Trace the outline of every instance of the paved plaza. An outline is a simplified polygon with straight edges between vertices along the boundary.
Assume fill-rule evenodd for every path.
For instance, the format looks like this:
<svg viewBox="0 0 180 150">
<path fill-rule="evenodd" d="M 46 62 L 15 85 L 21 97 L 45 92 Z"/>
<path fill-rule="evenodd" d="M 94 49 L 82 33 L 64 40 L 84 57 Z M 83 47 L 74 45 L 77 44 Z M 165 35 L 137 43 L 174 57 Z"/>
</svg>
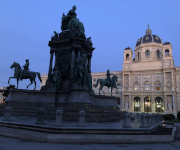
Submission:
<svg viewBox="0 0 180 150">
<path fill-rule="evenodd" d="M 175 140 L 175 142 L 169 143 L 163 143 L 145 144 L 66 144 L 42 143 L 38 143 L 36 142 L 13 138 L 0 136 L 0 150 L 180 150 L 180 140 Z"/>
</svg>

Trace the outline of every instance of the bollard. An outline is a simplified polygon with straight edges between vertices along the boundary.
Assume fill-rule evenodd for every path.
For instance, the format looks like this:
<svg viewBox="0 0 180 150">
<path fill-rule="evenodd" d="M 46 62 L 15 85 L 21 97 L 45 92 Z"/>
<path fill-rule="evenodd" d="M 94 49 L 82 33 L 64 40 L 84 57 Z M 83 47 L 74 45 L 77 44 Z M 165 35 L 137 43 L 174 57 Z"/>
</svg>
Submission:
<svg viewBox="0 0 180 150">
<path fill-rule="evenodd" d="M 80 127 L 85 127 L 86 126 L 85 123 L 85 112 L 86 111 L 83 110 L 79 111 L 79 118 L 77 126 Z"/>
<path fill-rule="evenodd" d="M 56 112 L 56 119 L 55 126 L 62 126 L 62 119 L 63 111 L 60 107 Z"/>
<path fill-rule="evenodd" d="M 155 125 L 156 123 L 155 116 L 154 112 L 151 116 L 151 125 Z"/>
<path fill-rule="evenodd" d="M 123 127 L 126 128 L 131 128 L 130 114 L 129 113 L 125 113 L 124 116 L 124 123 Z"/>
<path fill-rule="evenodd" d="M 38 111 L 37 120 L 35 123 L 36 124 L 44 125 L 45 124 L 44 120 L 45 116 L 45 109 L 44 108 L 40 108 Z"/>
<path fill-rule="evenodd" d="M 147 120 L 147 124 L 149 128 L 151 125 L 151 121 L 150 123 L 151 119 L 151 114 L 146 113 L 148 114 L 146 114 Z"/>
<path fill-rule="evenodd" d="M 2 119 L 2 121 L 11 121 L 12 108 L 10 107 L 5 107 L 4 111 L 4 115 Z"/>
<path fill-rule="evenodd" d="M 140 126 L 138 127 L 143 128 L 147 128 L 148 127 L 147 122 L 147 117 L 145 113 L 142 113 L 141 115 Z"/>
</svg>

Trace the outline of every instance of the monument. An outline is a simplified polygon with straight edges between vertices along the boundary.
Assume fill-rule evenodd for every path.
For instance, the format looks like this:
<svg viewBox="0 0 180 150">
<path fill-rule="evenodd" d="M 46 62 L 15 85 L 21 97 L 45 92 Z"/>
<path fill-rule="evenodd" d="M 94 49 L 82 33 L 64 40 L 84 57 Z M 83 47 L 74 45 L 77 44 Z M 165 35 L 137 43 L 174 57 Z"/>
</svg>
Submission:
<svg viewBox="0 0 180 150">
<path fill-rule="evenodd" d="M 46 85 L 41 88 L 40 91 L 32 90 L 12 89 L 6 101 L 5 105 L 11 107 L 14 114 L 23 115 L 30 115 L 36 112 L 40 107 L 44 108 L 48 117 L 54 118 L 58 108 L 61 108 L 65 114 L 64 119 L 73 120 L 80 110 L 86 111 L 86 121 L 118 121 L 120 117 L 120 110 L 118 106 L 117 99 L 116 97 L 110 96 L 95 95 L 92 89 L 91 64 L 92 53 L 94 49 L 93 44 L 90 37 L 86 39 L 84 25 L 77 18 L 76 10 L 76 6 L 74 6 L 65 16 L 64 12 L 62 16 L 61 28 L 62 32 L 58 33 L 54 30 L 54 36 L 51 37 L 51 41 L 49 41 L 50 51 L 50 56 L 48 78 Z M 23 71 L 19 75 L 17 79 L 23 79 L 24 76 L 28 74 L 28 64 L 26 64 Z M 113 86 L 109 77 L 108 86 L 114 87 Z M 54 67 L 52 66 L 53 62 L 53 57 L 55 61 Z M 116 82 L 115 80 L 113 84 Z"/>
</svg>

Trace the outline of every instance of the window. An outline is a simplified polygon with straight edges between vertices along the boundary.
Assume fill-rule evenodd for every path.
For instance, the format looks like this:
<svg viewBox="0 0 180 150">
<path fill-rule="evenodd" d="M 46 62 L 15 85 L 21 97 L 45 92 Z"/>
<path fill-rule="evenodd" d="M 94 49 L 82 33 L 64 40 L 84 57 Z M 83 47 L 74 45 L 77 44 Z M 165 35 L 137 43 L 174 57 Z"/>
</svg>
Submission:
<svg viewBox="0 0 180 150">
<path fill-rule="evenodd" d="M 149 97 L 145 97 L 144 102 L 144 112 L 151 112 L 151 98 Z"/>
<path fill-rule="evenodd" d="M 129 60 L 129 54 L 126 55 L 126 60 Z"/>
<path fill-rule="evenodd" d="M 117 85 L 118 91 L 121 91 L 122 89 L 121 84 L 119 82 Z"/>
<path fill-rule="evenodd" d="M 139 97 L 135 97 L 134 100 L 134 110 L 135 112 L 138 111 L 136 112 L 140 111 L 140 98 Z"/>
<path fill-rule="evenodd" d="M 157 50 L 157 58 L 160 58 L 160 52 L 161 51 Z"/>
<path fill-rule="evenodd" d="M 93 81 L 96 81 L 96 79 L 93 79 Z"/>
<path fill-rule="evenodd" d="M 139 83 L 136 81 L 134 85 L 134 90 L 137 91 L 139 90 Z"/>
<path fill-rule="evenodd" d="M 140 60 L 140 52 L 138 52 L 138 60 Z"/>
<path fill-rule="evenodd" d="M 148 50 L 147 49 L 145 53 L 146 57 L 146 58 L 150 58 L 150 51 Z"/>
<path fill-rule="evenodd" d="M 156 81 L 155 86 L 156 86 L 156 90 L 161 90 L 161 85 L 160 81 Z"/>
<path fill-rule="evenodd" d="M 146 81 L 145 84 L 145 90 L 148 91 L 150 90 L 150 85 L 149 81 Z"/>
<path fill-rule="evenodd" d="M 169 50 L 165 50 L 165 56 L 169 56 Z"/>
</svg>

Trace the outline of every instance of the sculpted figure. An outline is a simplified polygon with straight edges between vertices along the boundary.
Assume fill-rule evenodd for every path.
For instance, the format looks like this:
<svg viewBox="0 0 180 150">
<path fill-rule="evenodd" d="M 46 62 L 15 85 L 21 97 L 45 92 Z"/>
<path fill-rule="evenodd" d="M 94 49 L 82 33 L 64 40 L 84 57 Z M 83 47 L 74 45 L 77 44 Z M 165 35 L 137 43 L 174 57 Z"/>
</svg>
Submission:
<svg viewBox="0 0 180 150">
<path fill-rule="evenodd" d="M 57 90 L 58 89 L 61 81 L 61 74 L 57 66 L 55 66 L 53 70 L 53 73 L 52 80 L 54 84 L 54 86 Z"/>
<path fill-rule="evenodd" d="M 107 72 L 106 76 L 108 77 L 105 79 L 111 83 L 111 80 L 110 75 L 114 75 L 112 74 L 110 74 L 108 69 Z"/>
<path fill-rule="evenodd" d="M 28 73 L 29 69 L 30 71 L 29 66 L 29 61 L 30 60 L 26 59 L 26 63 L 23 67 L 25 68 L 21 71 L 20 78 L 21 81 L 22 79 L 22 74 L 27 73 Z"/>
</svg>

